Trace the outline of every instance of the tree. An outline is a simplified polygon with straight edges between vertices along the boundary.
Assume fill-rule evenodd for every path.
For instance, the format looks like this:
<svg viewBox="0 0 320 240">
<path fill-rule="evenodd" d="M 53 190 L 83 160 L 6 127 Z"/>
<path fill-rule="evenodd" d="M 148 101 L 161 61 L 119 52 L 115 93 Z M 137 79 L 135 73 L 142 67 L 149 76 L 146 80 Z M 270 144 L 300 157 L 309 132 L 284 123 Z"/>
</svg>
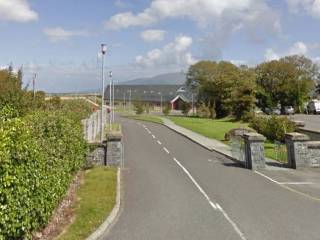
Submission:
<svg viewBox="0 0 320 240">
<path fill-rule="evenodd" d="M 314 85 L 314 79 L 318 78 L 317 73 L 317 69 L 310 60 L 302 56 L 290 56 L 281 59 L 263 63 L 257 66 L 256 71 L 258 88 L 257 90 L 258 106 L 263 109 L 276 107 L 279 102 L 283 110 L 284 106 L 289 105 L 294 106 L 296 110 L 301 110 L 304 101 L 308 99 L 310 91 L 311 91 Z"/>
<path fill-rule="evenodd" d="M 167 103 L 167 105 L 166 103 L 163 109 L 163 114 L 166 116 L 170 114 L 171 108 L 170 104 Z"/>
<path fill-rule="evenodd" d="M 255 106 L 256 98 L 255 96 L 256 94 L 255 74 L 254 71 L 245 67 L 241 67 L 243 68 L 240 68 L 240 74 L 238 82 L 236 87 L 234 87 L 231 95 L 232 103 L 232 111 L 235 116 L 237 119 L 241 119 L 245 114 L 252 112 Z"/>
<path fill-rule="evenodd" d="M 203 103 L 210 109 L 211 113 L 211 117 L 214 118 L 216 113 L 217 117 L 223 117 L 227 115 L 231 112 L 231 94 L 232 90 L 236 83 L 239 78 L 239 70 L 236 66 L 229 62 L 222 61 L 220 62 L 205 61 L 201 61 L 190 67 L 187 76 L 187 85 L 194 89 L 198 90 L 198 101 Z"/>
<path fill-rule="evenodd" d="M 181 106 L 182 113 L 186 116 L 187 116 L 191 108 L 191 107 L 190 103 L 184 102 L 183 102 Z"/>
</svg>

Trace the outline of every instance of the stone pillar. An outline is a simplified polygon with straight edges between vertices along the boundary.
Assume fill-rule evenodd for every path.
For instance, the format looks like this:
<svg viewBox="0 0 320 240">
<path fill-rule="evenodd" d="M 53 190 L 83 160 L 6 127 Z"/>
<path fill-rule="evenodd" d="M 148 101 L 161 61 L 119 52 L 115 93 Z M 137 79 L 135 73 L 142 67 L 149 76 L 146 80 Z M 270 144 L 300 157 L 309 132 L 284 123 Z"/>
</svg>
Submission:
<svg viewBox="0 0 320 240">
<path fill-rule="evenodd" d="M 246 133 L 243 135 L 245 147 L 245 167 L 249 169 L 256 170 L 265 168 L 264 144 L 265 138 L 263 135 L 257 133 Z"/>
<path fill-rule="evenodd" d="M 295 132 L 291 133 L 287 133 L 285 136 L 285 140 L 287 149 L 288 162 L 288 166 L 295 169 L 307 167 L 309 164 L 308 165 L 307 155 L 308 147 L 306 142 L 310 139 L 307 135 Z"/>
<path fill-rule="evenodd" d="M 123 157 L 122 146 L 122 136 L 119 132 L 119 134 L 108 134 L 107 141 L 107 165 L 110 166 L 121 166 L 122 164 Z"/>
</svg>

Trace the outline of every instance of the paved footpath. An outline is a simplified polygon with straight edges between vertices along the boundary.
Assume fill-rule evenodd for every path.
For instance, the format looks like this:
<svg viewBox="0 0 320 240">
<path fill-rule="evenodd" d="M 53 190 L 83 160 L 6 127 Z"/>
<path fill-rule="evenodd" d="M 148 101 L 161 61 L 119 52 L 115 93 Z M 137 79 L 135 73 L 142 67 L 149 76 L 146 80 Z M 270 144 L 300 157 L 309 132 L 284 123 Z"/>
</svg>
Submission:
<svg viewBox="0 0 320 240">
<path fill-rule="evenodd" d="M 123 172 L 123 188 L 124 192 L 121 211 L 118 219 L 110 231 L 105 234 L 102 239 L 118 240 L 189 239 L 242 239 L 265 240 L 270 239 L 311 240 L 320 238 L 320 202 L 288 190 L 251 171 L 244 169 L 221 154 L 209 151 L 164 126 L 130 120 L 124 120 L 123 125 L 125 149 L 125 168 Z"/>
</svg>

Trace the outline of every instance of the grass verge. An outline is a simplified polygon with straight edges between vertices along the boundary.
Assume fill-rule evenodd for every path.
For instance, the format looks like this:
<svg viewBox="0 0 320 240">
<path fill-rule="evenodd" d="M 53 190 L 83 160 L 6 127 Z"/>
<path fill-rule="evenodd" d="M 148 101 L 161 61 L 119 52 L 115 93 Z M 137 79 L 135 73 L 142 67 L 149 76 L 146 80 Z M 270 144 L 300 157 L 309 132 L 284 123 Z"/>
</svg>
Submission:
<svg viewBox="0 0 320 240">
<path fill-rule="evenodd" d="M 115 205 L 116 197 L 117 175 L 117 168 L 101 167 L 96 167 L 85 172 L 84 181 L 80 188 L 77 191 L 77 196 L 78 200 L 75 209 L 75 218 L 72 224 L 66 229 L 64 233 L 57 238 L 60 240 L 74 240 L 85 239 L 101 225 L 110 213 Z"/>
</svg>

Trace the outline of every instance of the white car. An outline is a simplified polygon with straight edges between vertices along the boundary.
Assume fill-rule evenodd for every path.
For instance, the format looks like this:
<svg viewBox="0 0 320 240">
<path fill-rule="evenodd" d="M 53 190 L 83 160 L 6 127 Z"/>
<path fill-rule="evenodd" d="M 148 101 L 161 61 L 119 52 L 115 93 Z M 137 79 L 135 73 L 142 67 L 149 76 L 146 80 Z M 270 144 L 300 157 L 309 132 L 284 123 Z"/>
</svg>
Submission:
<svg viewBox="0 0 320 240">
<path fill-rule="evenodd" d="M 289 115 L 296 113 L 295 112 L 294 108 L 291 106 L 285 106 L 284 109 L 284 114 Z"/>
<path fill-rule="evenodd" d="M 308 109 L 308 113 L 319 114 L 320 114 L 320 100 L 314 99 L 315 100 L 311 100 L 308 104 L 307 109 Z"/>
</svg>

